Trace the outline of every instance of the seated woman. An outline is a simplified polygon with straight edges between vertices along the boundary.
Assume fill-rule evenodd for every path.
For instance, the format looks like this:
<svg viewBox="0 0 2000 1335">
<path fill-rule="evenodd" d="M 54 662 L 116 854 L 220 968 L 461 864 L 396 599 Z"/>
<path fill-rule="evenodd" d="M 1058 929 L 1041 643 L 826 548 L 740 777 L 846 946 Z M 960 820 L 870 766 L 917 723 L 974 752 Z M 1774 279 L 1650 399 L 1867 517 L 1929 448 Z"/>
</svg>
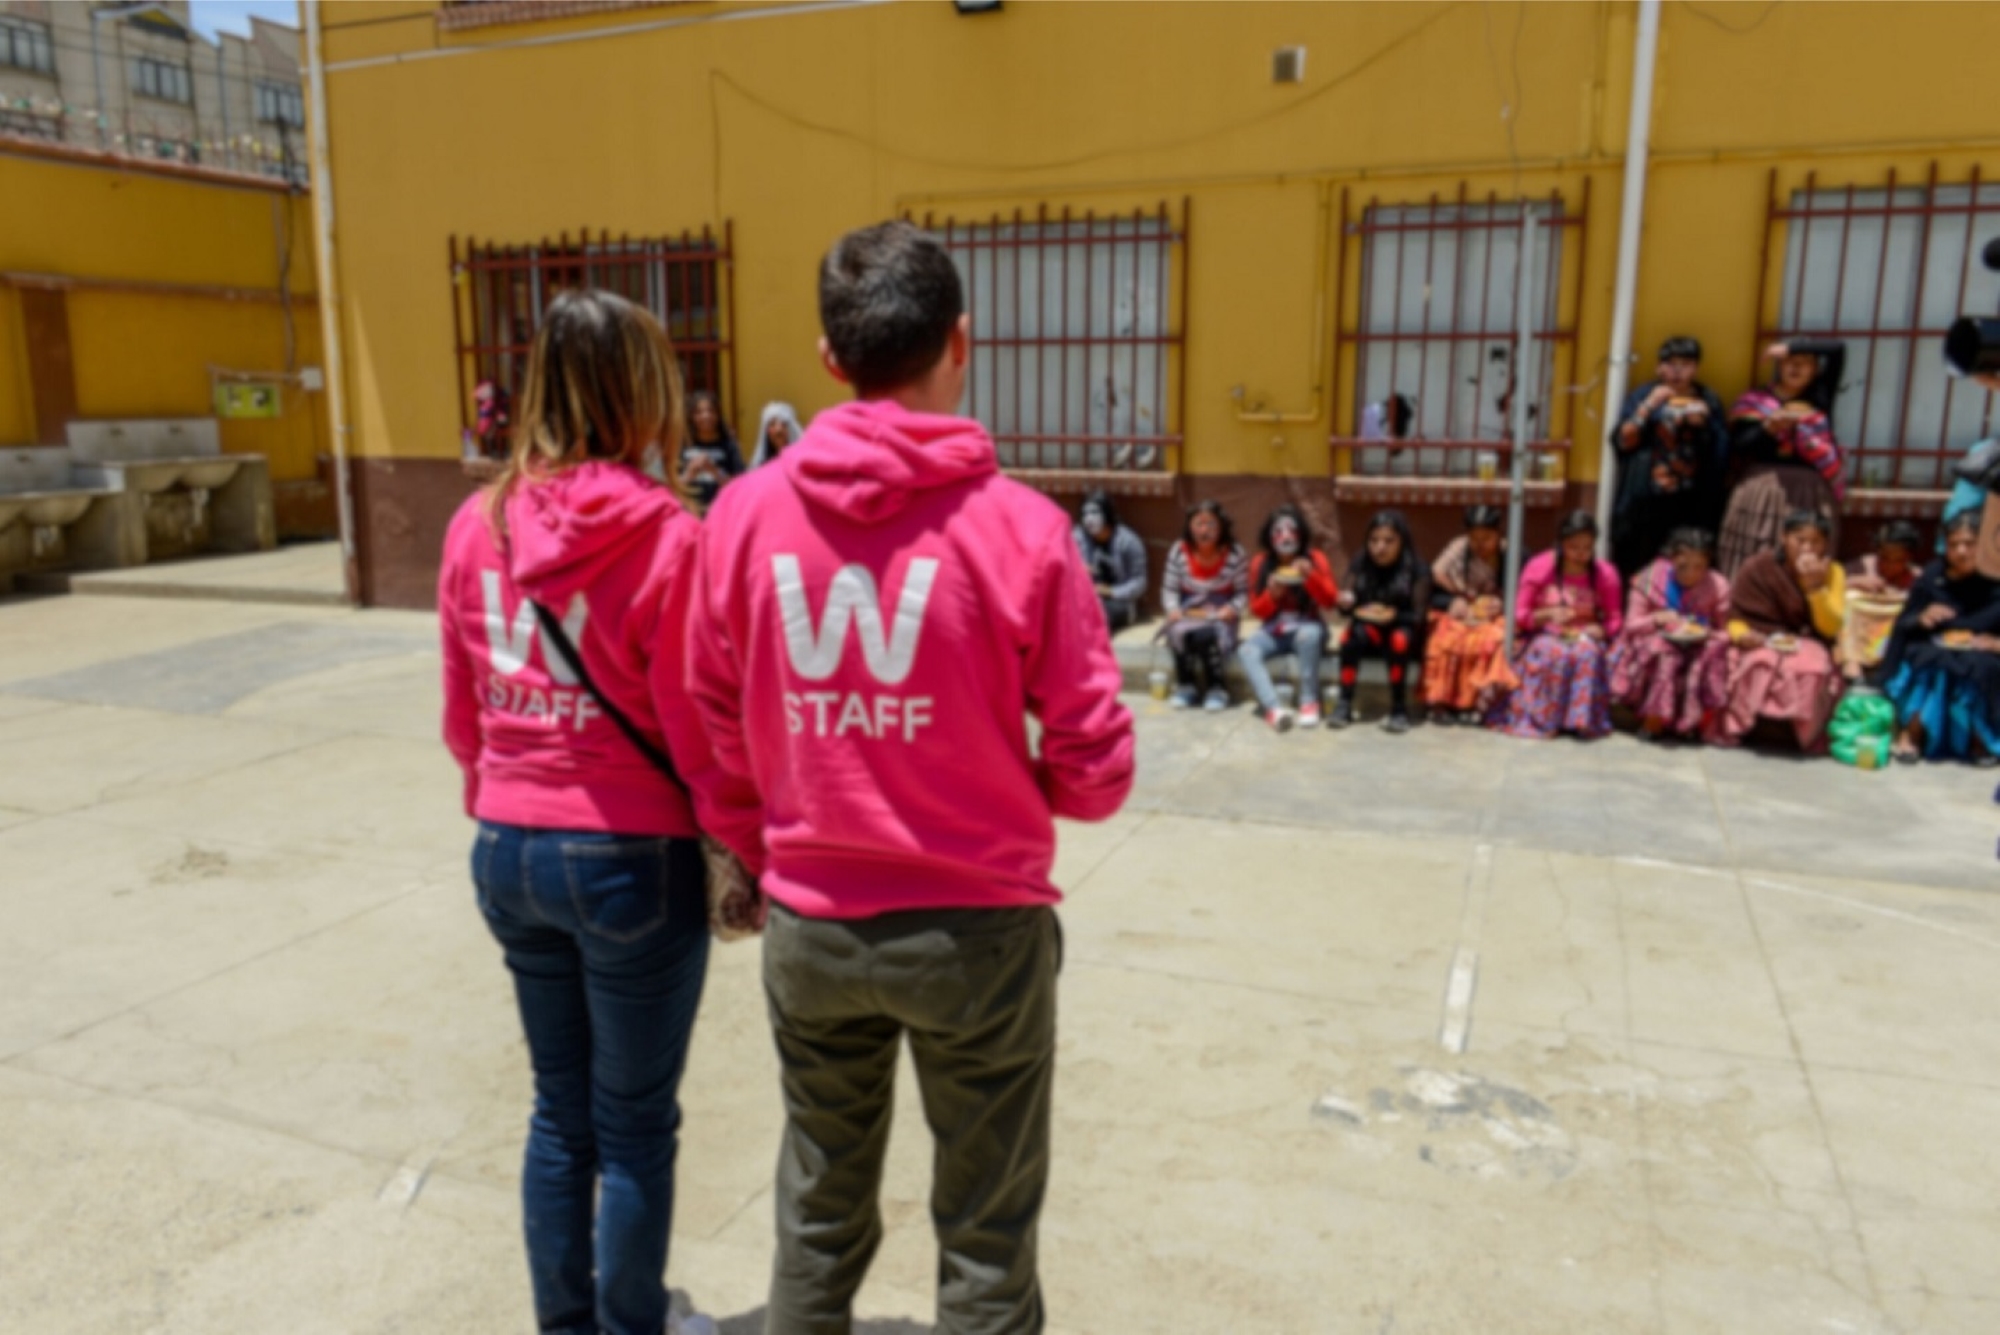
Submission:
<svg viewBox="0 0 2000 1335">
<path fill-rule="evenodd" d="M 1355 721 L 1354 701 L 1361 659 L 1372 656 L 1384 659 L 1388 668 L 1391 708 L 1383 726 L 1391 733 L 1406 733 L 1410 727 L 1407 700 L 1407 675 L 1430 599 L 1427 573 L 1416 552 L 1408 522 L 1399 510 L 1380 510 L 1369 523 L 1364 546 L 1350 562 L 1347 586 L 1338 596 L 1338 605 L 1353 615 L 1340 654 L 1340 697 L 1328 719 L 1328 727 L 1345 728 Z"/>
<path fill-rule="evenodd" d="M 1446 604 L 1432 613 L 1424 661 L 1423 695 L 1433 721 L 1478 723 L 1518 684 L 1506 659 L 1502 566 L 1504 545 L 1501 532 L 1502 512 L 1492 505 L 1473 505 L 1465 511 L 1465 533 L 1451 542 L 1431 568 L 1437 600 Z"/>
<path fill-rule="evenodd" d="M 1263 624 L 1237 651 L 1263 717 L 1277 732 L 1286 732 L 1295 724 L 1316 727 L 1321 722 L 1319 670 L 1328 632 L 1321 611 L 1336 604 L 1338 592 L 1331 566 L 1323 553 L 1307 546 L 1304 517 L 1295 506 L 1281 505 L 1268 516 L 1260 534 L 1260 548 L 1249 568 L 1250 610 Z M 1281 708 L 1266 665 L 1268 659 L 1294 653 L 1298 660 L 1298 711 Z"/>
<path fill-rule="evenodd" d="M 1248 607 L 1247 562 L 1243 549 L 1234 540 L 1231 520 L 1219 502 L 1205 499 L 1189 510 L 1182 539 L 1170 550 L 1161 588 L 1161 603 L 1167 622 L 1162 632 L 1174 657 L 1177 686 L 1172 705 L 1185 710 L 1200 702 L 1210 713 L 1227 709 L 1229 700 L 1224 680 L 1224 664 L 1236 648 L 1238 624 Z"/>
<path fill-rule="evenodd" d="M 1544 740 L 1565 731 L 1585 739 L 1599 738 L 1611 732 L 1606 644 L 1621 631 L 1620 582 L 1614 566 L 1595 557 L 1598 527 L 1591 513 L 1577 510 L 1561 521 L 1556 548 L 1533 557 L 1522 571 L 1514 613 L 1519 631 L 1528 641 L 1516 667 L 1522 685 L 1514 693 L 1502 726 L 1512 736 Z"/>
<path fill-rule="evenodd" d="M 1682 528 L 1669 536 L 1664 553 L 1636 577 L 1629 592 L 1623 630 L 1609 656 L 1612 701 L 1631 707 L 1641 716 L 1641 736 L 1653 740 L 1668 734 L 1694 737 L 1727 701 L 1729 584 L 1712 566 L 1713 539 L 1700 529 Z"/>
<path fill-rule="evenodd" d="M 1716 745 L 1739 746 L 1760 717 L 1791 721 L 1802 751 L 1818 755 L 1826 748 L 1826 724 L 1843 686 L 1830 650 L 1842 627 L 1845 586 L 1843 570 L 1828 558 L 1828 522 L 1814 510 L 1799 510 L 1784 521 L 1781 550 L 1752 557 L 1731 585 L 1730 657 L 1727 706 L 1711 723 L 1707 739 Z"/>
<path fill-rule="evenodd" d="M 1891 750 L 1897 760 L 1910 764 L 1921 758 L 1960 757 L 1987 767 L 2000 762 L 2000 583 L 1980 575 L 1975 564 L 1981 515 L 1965 512 L 1946 525 L 1946 555 L 1925 570 L 1912 591 L 1883 661 L 1888 694 L 1895 705 L 1902 729 Z"/>
<path fill-rule="evenodd" d="M 1723 519 L 1719 556 L 1724 573 L 1733 580 L 1753 555 L 1778 549 L 1786 517 L 1797 510 L 1811 510 L 1826 520 L 1830 543 L 1837 503 L 1845 494 L 1843 454 L 1834 438 L 1831 416 L 1844 365 L 1845 345 L 1839 341 L 1795 341 L 1773 345 L 1766 354 L 1778 360 L 1771 385 L 1745 392 L 1731 409 L 1730 446 L 1732 466 L 1742 469 Z"/>
<path fill-rule="evenodd" d="M 1080 555 L 1089 570 L 1109 628 L 1114 633 L 1134 623 L 1148 572 L 1144 542 L 1134 531 L 1121 522 L 1109 493 L 1095 488 L 1084 496 L 1073 535 Z"/>
</svg>

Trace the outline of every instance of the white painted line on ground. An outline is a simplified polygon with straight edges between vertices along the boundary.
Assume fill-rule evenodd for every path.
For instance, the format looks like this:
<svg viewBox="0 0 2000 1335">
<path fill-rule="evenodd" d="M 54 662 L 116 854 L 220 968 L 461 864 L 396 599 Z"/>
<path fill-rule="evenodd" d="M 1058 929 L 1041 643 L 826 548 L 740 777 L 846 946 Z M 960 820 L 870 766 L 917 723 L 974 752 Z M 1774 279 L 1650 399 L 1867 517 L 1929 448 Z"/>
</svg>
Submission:
<svg viewBox="0 0 2000 1335">
<path fill-rule="evenodd" d="M 1961 930 L 1914 914 L 1805 887 L 1754 877 L 1746 877 L 1742 878 L 1746 885 L 1775 890 L 1799 896 L 1818 899 L 1860 912 L 1867 913 L 1931 930 L 1991 949 L 2000 950 L 2000 941 Z"/>
<path fill-rule="evenodd" d="M 1455 1055 L 1464 1053 L 1469 1035 L 1471 1005 L 1475 991 L 1478 962 L 1478 953 L 1462 947 L 1456 953 L 1448 981 L 1444 1018 L 1440 1036 L 1441 1047 Z"/>
<path fill-rule="evenodd" d="M 377 1202 L 397 1209 L 405 1209 L 413 1203 L 427 1181 L 437 1153 L 433 1150 L 424 1153 L 421 1159 L 414 1156 L 399 1167 L 378 1192 Z"/>
<path fill-rule="evenodd" d="M 1617 864 L 1655 869 L 1668 870 L 1689 874 L 1702 875 L 1732 880 L 1735 874 L 1731 869 L 1684 863 L 1635 855 L 1621 855 L 1611 859 Z"/>
<path fill-rule="evenodd" d="M 1476 989 L 1478 954 L 1493 876 L 1494 847 L 1490 844 L 1475 845 L 1467 876 L 1467 889 L 1459 940 L 1447 980 L 1439 1040 L 1445 1051 L 1463 1055 L 1469 1041 L 1471 1006 Z"/>
</svg>

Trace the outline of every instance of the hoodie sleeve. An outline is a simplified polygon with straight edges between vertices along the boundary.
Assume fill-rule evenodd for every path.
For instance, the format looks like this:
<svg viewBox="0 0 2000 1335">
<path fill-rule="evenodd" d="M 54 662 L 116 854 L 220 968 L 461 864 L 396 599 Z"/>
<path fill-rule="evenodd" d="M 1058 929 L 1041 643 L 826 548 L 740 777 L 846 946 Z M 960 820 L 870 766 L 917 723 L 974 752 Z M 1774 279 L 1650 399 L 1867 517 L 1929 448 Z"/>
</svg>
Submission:
<svg viewBox="0 0 2000 1335">
<path fill-rule="evenodd" d="M 709 797 L 713 812 L 711 832 L 737 855 L 753 873 L 761 875 L 765 864 L 762 803 L 752 778 L 748 746 L 742 726 L 742 675 L 723 609 L 715 595 L 723 587 L 710 568 L 712 527 L 704 525 L 683 586 L 690 591 L 681 604 L 685 634 L 685 657 L 664 666 L 679 679 L 693 717 L 697 718 L 716 781 Z"/>
<path fill-rule="evenodd" d="M 761 874 L 764 865 L 761 804 L 747 776 L 724 763 L 720 747 L 708 731 L 706 715 L 690 686 L 690 665 L 694 657 L 694 635 L 707 618 L 693 594 L 697 587 L 708 587 L 696 560 L 696 526 L 688 519 L 674 527 L 687 530 L 663 563 L 666 574 L 648 647 L 648 688 L 674 763 L 691 794 L 699 827 L 734 852 L 754 875 Z"/>
<path fill-rule="evenodd" d="M 466 644 L 457 589 L 460 563 L 455 551 L 449 551 L 440 571 L 438 597 L 442 657 L 443 739 L 462 770 L 465 812 L 474 816 L 479 786 L 478 759 L 483 745 L 474 665 Z"/>
<path fill-rule="evenodd" d="M 1041 605 L 1031 622 L 1040 629 L 1027 653 L 1024 676 L 1028 709 L 1041 723 L 1039 783 L 1053 815 L 1078 820 L 1104 820 L 1117 812 L 1130 792 L 1135 766 L 1132 716 L 1118 698 L 1122 677 L 1093 585 L 1066 535 L 1052 545 L 1037 587 Z"/>
<path fill-rule="evenodd" d="M 1311 569 L 1305 581 L 1305 589 L 1314 602 L 1322 609 L 1332 608 L 1338 600 L 1339 590 L 1329 559 L 1323 551 L 1314 550 L 1311 554 Z"/>
</svg>

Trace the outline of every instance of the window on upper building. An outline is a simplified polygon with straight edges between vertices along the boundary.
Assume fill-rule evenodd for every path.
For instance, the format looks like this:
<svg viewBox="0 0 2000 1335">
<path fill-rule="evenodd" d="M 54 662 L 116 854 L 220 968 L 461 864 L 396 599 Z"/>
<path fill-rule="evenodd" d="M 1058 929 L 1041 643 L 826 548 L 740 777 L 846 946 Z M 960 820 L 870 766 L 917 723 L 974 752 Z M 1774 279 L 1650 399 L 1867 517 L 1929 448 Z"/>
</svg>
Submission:
<svg viewBox="0 0 2000 1335">
<path fill-rule="evenodd" d="M 188 68 L 182 64 L 140 56 L 134 62 L 133 91 L 140 96 L 186 105 L 192 103 L 192 82 Z"/>
<path fill-rule="evenodd" d="M 1976 168 L 1963 181 L 1943 182 L 1934 164 L 1921 184 L 1900 184 L 1893 173 L 1879 183 L 1826 187 L 1812 175 L 1781 204 L 1773 176 L 1769 220 L 1773 243 L 1767 257 L 1784 256 L 1777 312 L 1763 310 L 1756 348 L 1792 337 L 1842 340 L 1847 347 L 1833 414 L 1834 435 L 1845 449 L 1850 482 L 1865 489 L 1944 490 L 1952 486 L 1951 466 L 1993 429 L 1992 395 L 1946 375 L 1940 351 L 1947 327 L 1960 313 L 1988 314 L 2000 305 L 2000 277 L 1984 269 L 1977 256 L 1982 246 L 2000 234 L 2000 183 L 1982 183 Z M 1768 377 L 1770 365 L 1759 361 L 1757 376 Z"/>
<path fill-rule="evenodd" d="M 926 217 L 922 225 L 942 240 L 958 265 L 972 322 L 972 356 L 963 411 L 987 426 L 1004 467 L 1030 471 L 1160 473 L 1174 466 L 1170 450 L 1179 444 L 1184 351 L 1180 321 L 1187 232 L 1186 214 L 1176 220 L 1163 203 L 1157 210 L 1111 215 L 1046 211 L 963 223 Z"/>
<path fill-rule="evenodd" d="M 259 81 L 255 86 L 256 117 L 259 122 L 300 129 L 305 123 L 302 90 L 296 85 Z"/>
<path fill-rule="evenodd" d="M 47 73 L 54 73 L 53 47 L 48 26 L 0 14 L 0 67 Z"/>
</svg>

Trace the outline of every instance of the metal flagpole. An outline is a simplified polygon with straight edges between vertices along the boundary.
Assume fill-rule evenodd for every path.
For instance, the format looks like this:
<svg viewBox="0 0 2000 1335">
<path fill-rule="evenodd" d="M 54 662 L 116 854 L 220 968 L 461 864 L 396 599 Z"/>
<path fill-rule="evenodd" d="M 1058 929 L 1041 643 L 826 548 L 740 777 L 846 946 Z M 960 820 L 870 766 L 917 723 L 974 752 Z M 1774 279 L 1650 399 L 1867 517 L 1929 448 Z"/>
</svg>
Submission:
<svg viewBox="0 0 2000 1335">
<path fill-rule="evenodd" d="M 1505 651 L 1511 661 L 1515 647 L 1516 625 L 1515 611 L 1521 566 L 1528 454 L 1528 405 L 1534 382 L 1531 363 L 1535 352 L 1531 323 L 1531 295 L 1536 291 L 1535 242 L 1538 220 L 1533 209 L 1524 203 L 1519 255 L 1517 259 L 1516 342 L 1511 408 L 1512 438 L 1505 591 Z"/>
</svg>

